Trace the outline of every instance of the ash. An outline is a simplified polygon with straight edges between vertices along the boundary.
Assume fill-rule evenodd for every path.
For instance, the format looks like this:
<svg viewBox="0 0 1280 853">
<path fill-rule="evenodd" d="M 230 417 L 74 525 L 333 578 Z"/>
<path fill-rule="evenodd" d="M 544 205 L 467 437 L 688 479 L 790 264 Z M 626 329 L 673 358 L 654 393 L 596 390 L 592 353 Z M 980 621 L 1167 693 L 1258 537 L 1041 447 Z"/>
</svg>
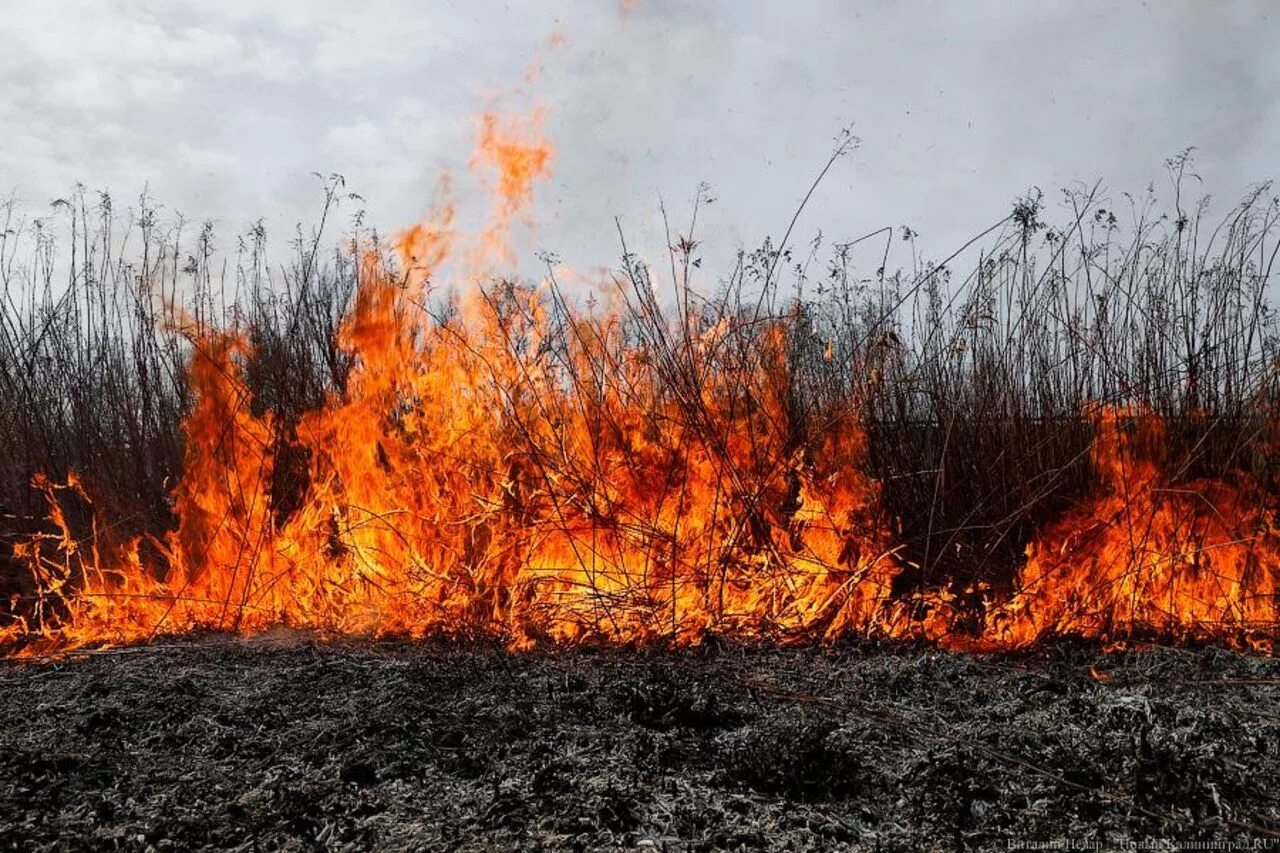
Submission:
<svg viewBox="0 0 1280 853">
<path fill-rule="evenodd" d="M 609 649 L 512 654 L 486 646 L 328 641 L 305 635 L 278 634 L 255 639 L 191 638 L 49 662 L 0 664 L 0 845 L 6 849 L 183 850 L 795 849 L 910 850 L 1109 849 L 1161 838 L 1170 844 L 1230 840 L 1261 849 L 1280 849 L 1280 661 L 1215 649 L 1151 649 L 1105 655 L 1096 648 L 1066 645 L 1015 656 L 986 657 L 901 646 L 795 650 L 713 646 L 684 651 Z"/>
</svg>

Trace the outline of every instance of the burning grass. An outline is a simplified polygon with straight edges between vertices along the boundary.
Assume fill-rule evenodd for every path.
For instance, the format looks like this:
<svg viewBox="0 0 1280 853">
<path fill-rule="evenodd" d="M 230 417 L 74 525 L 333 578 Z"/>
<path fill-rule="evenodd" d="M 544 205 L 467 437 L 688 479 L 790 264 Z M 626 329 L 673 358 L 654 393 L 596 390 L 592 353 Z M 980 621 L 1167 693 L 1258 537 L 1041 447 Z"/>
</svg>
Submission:
<svg viewBox="0 0 1280 853">
<path fill-rule="evenodd" d="M 1269 650 L 1279 621 L 1274 327 L 1268 301 L 1278 207 L 1264 186 L 1212 226 L 1206 211 L 1136 209 L 1127 233 L 1096 191 L 1066 195 L 1066 223 L 1049 227 L 1034 197 L 980 236 L 991 243 L 964 279 L 946 262 L 887 272 L 892 228 L 835 248 L 822 276 L 783 245 L 744 255 L 711 296 L 699 296 L 695 229 L 672 238 L 669 282 L 625 249 L 606 307 L 564 292 L 554 262 L 540 283 L 519 283 L 495 274 L 511 259 L 506 238 L 552 158 L 530 124 L 485 120 L 475 166 L 496 171 L 494 217 L 479 235 L 458 232 L 447 198 L 427 220 L 388 242 L 357 228 L 325 264 L 318 230 L 283 281 L 270 280 L 262 231 L 241 244 L 234 279 L 215 282 L 211 230 L 188 253 L 144 205 L 126 228 L 140 230 L 140 257 L 126 262 L 111 200 L 64 202 L 72 233 L 71 281 L 53 286 L 53 249 L 39 224 L 30 263 L 14 264 L 24 227 L 3 238 L 6 304 L 0 331 L 0 471 L 11 485 L 4 555 L 10 606 L 0 633 L 24 653 L 131 642 L 202 628 L 254 632 L 282 624 L 347 634 L 488 637 L 517 648 L 581 642 L 689 644 L 717 636 L 795 644 L 859 636 L 919 638 L 967 648 L 1018 647 L 1048 636 L 1208 638 Z M 873 274 L 858 273 L 856 250 L 884 238 Z M 324 222 L 342 197 L 338 180 L 328 183 Z M 1176 187 L 1186 162 L 1170 162 Z"/>
</svg>

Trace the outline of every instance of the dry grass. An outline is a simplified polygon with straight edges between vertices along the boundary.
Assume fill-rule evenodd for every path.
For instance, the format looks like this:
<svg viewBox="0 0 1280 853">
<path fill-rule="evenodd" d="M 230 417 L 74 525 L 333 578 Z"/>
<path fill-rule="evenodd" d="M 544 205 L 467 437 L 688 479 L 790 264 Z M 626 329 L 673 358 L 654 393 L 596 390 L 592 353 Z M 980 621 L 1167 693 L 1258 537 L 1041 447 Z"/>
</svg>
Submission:
<svg viewBox="0 0 1280 853">
<path fill-rule="evenodd" d="M 729 365 L 763 365 L 788 409 L 787 448 L 814 454 L 834 425 L 854 411 L 868 429 L 868 470 L 882 485 L 883 509 L 909 566 L 900 583 L 966 589 L 975 578 L 997 585 L 1008 582 L 1032 532 L 1080 498 L 1091 485 L 1086 456 L 1094 431 L 1080 413 L 1090 401 L 1143 405 L 1167 421 L 1166 466 L 1181 477 L 1251 475 L 1270 488 L 1278 475 L 1269 444 L 1276 406 L 1276 325 L 1269 301 L 1280 209 L 1267 184 L 1220 216 L 1182 199 L 1186 157 L 1169 161 L 1173 204 L 1125 197 L 1124 213 L 1094 189 L 1065 192 L 1053 221 L 1039 195 L 1017 201 L 1007 218 L 982 230 L 965 251 L 936 264 L 920 259 L 911 230 L 884 228 L 858 240 L 797 254 L 786 241 L 743 254 L 710 295 L 700 295 L 693 279 L 703 274 L 694 227 L 672 234 L 670 267 L 658 272 L 624 251 L 618 274 L 625 337 L 652 357 L 654 394 L 679 402 L 688 424 L 710 441 L 716 426 L 695 395 L 706 365 L 688 356 L 699 333 L 721 321 L 730 329 L 716 358 Z M 337 343 L 337 330 L 361 274 L 352 240 L 329 252 L 326 226 L 344 197 L 337 178 L 326 184 L 323 212 L 315 231 L 297 234 L 289 263 L 273 267 L 261 227 L 220 247 L 210 225 L 197 229 L 162 219 L 146 198 L 123 214 L 108 197 L 79 190 L 36 221 L 9 205 L 0 250 L 0 590 L 23 593 L 24 574 L 11 565 L 11 543 L 39 526 L 42 504 L 27 484 L 36 471 L 60 480 L 75 471 L 120 534 L 157 533 L 174 525 L 168 490 L 182 471 L 181 417 L 191 404 L 185 365 L 204 328 L 237 328 L 253 345 L 245 366 L 255 410 L 273 412 L 278 448 L 272 499 L 278 513 L 288 513 L 307 463 L 289 456 L 290 432 L 301 414 L 344 387 L 354 357 Z M 609 364 L 571 358 L 575 297 L 552 286 L 547 304 L 556 330 L 542 346 L 585 400 Z M 517 285 L 495 281 L 484 286 L 494 311 L 520 310 Z M 787 337 L 781 361 L 764 364 L 763 330 L 782 327 Z M 743 387 L 733 405 L 753 406 L 761 388 Z M 531 448 L 530 458 L 557 465 L 548 448 Z M 87 524 L 85 507 L 68 506 L 72 524 Z M 450 311 L 442 296 L 431 310 Z"/>
</svg>

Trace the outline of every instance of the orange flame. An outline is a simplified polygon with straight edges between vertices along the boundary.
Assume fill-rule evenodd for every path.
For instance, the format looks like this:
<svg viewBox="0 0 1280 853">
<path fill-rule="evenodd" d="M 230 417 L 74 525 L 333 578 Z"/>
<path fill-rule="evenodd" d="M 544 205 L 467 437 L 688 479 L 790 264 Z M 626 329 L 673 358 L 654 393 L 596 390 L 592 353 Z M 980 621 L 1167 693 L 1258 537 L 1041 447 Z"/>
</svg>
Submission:
<svg viewBox="0 0 1280 853">
<path fill-rule="evenodd" d="M 480 243 L 478 260 L 481 269 L 494 260 L 509 264 L 515 261 L 509 243 L 509 231 L 512 220 L 532 203 L 534 183 L 548 175 L 552 156 L 552 147 L 541 138 L 542 112 L 535 109 L 527 121 L 504 120 L 492 111 L 481 115 L 478 143 L 470 162 L 471 168 L 482 175 L 492 171 L 497 177 L 492 189 L 497 201 L 491 222 Z"/>
<path fill-rule="evenodd" d="M 1149 634 L 1238 638 L 1267 650 L 1280 616 L 1280 529 L 1249 481 L 1203 480 L 1176 484 L 1162 465 L 1163 424 L 1141 408 L 1096 407 L 1092 463 L 1101 488 L 1033 539 L 1011 595 L 980 613 L 980 636 L 962 637 L 955 596 L 946 591 L 894 596 L 900 569 L 875 482 L 864 473 L 866 441 L 856 412 L 816 426 L 791 410 L 787 327 L 743 318 L 681 318 L 661 344 L 635 333 L 620 315 L 574 311 L 535 287 L 505 283 L 490 292 L 474 290 L 458 314 L 435 321 L 420 307 L 424 291 L 461 244 L 446 183 L 433 215 L 394 239 L 401 277 L 379 246 L 362 250 L 358 289 L 337 340 L 356 362 L 345 388 L 289 426 L 254 413 L 244 365 L 250 346 L 236 330 L 195 335 L 189 373 L 195 404 L 185 422 L 185 471 L 172 493 L 178 524 L 164 539 L 119 538 L 97 520 L 85 540 L 76 540 L 62 500 L 90 501 L 78 482 L 33 481 L 49 503 L 49 531 L 20 543 L 15 554 L 32 572 L 34 603 L 17 608 L 0 637 L 24 652 L 126 643 L 193 629 L 260 631 L 279 624 L 342 633 L 490 636 L 520 648 L 544 642 L 693 642 L 717 634 L 782 642 L 817 641 L 856 634 L 920 637 L 959 645 L 1012 648 L 1058 634 L 1117 640 Z M 511 260 L 510 225 L 524 215 L 554 156 L 535 114 L 523 122 L 484 116 L 472 166 L 491 175 L 495 206 L 488 229 L 474 237 L 472 277 Z"/>
<path fill-rule="evenodd" d="M 518 646 L 546 640 L 691 641 L 715 633 L 790 639 L 817 638 L 866 629 L 886 596 L 895 570 L 874 520 L 876 487 L 857 469 L 863 441 L 855 423 L 831 432 L 821 461 L 787 458 L 788 415 L 759 370 L 714 363 L 709 345 L 692 352 L 711 378 L 693 402 L 707 425 L 682 424 L 679 401 L 664 399 L 654 363 L 626 345 L 619 323 L 573 320 L 580 365 L 614 357 L 617 380 L 579 389 L 531 349 L 515 352 L 502 341 L 549 334 L 551 320 L 531 289 L 513 291 L 509 313 L 478 313 L 470 324 L 428 325 L 400 299 L 401 290 L 376 278 L 365 283 L 341 334 L 361 359 L 345 394 L 302 419 L 295 442 L 309 462 L 301 503 L 284 518 L 272 483 L 280 447 L 269 415 L 254 417 L 238 359 L 246 345 L 230 335 L 200 341 L 191 369 L 197 404 L 187 421 L 187 468 L 174 494 L 181 523 L 162 548 L 170 569 L 140 563 L 135 544 L 110 560 L 80 552 L 49 491 L 57 533 L 51 552 L 40 539 L 25 554 L 50 602 L 30 630 L 63 646 L 127 642 L 195 627 L 254 631 L 281 624 L 342 632 L 455 633 L 497 635 Z M 763 341 L 763 352 L 777 356 L 780 334 Z M 699 343 L 708 345 L 727 330 L 719 327 Z M 744 408 L 749 390 L 759 407 Z"/>
<path fill-rule="evenodd" d="M 446 203 L 432 220 L 402 232 L 394 245 L 415 286 L 407 288 L 388 275 L 377 252 L 365 253 L 357 295 L 337 339 L 358 360 L 344 392 L 307 414 L 287 436 L 268 415 L 252 415 L 243 364 L 248 344 L 233 331 L 196 338 L 190 380 L 196 403 L 186 422 L 185 471 L 173 494 L 179 526 L 164 542 L 150 543 L 159 560 L 145 564 L 135 540 L 107 555 L 80 549 L 61 514 L 54 487 L 44 483 L 57 533 L 30 542 L 20 555 L 32 569 L 43 605 L 9 634 L 63 648 L 128 642 L 195 628 L 254 631 L 280 624 L 341 632 L 485 634 L 522 646 L 542 640 L 691 641 L 715 632 L 786 640 L 830 636 L 870 627 L 896 570 L 876 520 L 876 486 L 859 470 L 864 444 L 856 421 L 834 424 L 820 458 L 804 459 L 791 450 L 792 418 L 777 389 L 786 388 L 783 329 L 764 329 L 747 359 L 721 343 L 742 330 L 723 320 L 670 354 L 707 381 L 673 388 L 653 350 L 628 338 L 619 319 L 556 314 L 535 288 L 512 285 L 498 295 L 475 294 L 459 319 L 432 322 L 413 298 L 451 253 L 453 209 Z M 526 208 L 552 154 L 534 131 L 538 122 L 505 123 L 486 115 L 474 163 L 495 171 L 496 213 L 477 243 L 492 257 L 504 258 L 509 222 Z M 569 362 L 557 362 L 539 342 L 557 335 Z M 305 460 L 305 475 L 289 478 L 284 456 Z"/>
<path fill-rule="evenodd" d="M 1171 486 L 1158 458 L 1165 444 L 1163 423 L 1151 413 L 1139 408 L 1096 407 L 1091 414 L 1098 430 L 1091 461 L 1102 482 L 1098 495 L 1048 528 L 1027 547 L 1028 558 L 1011 601 L 988 615 L 987 637 L 1004 644 L 1024 645 L 1050 633 L 1114 639 L 1151 632 L 1182 637 L 1206 637 L 1239 634 L 1258 648 L 1268 648 L 1280 615 L 1280 530 L 1253 486 L 1206 479 Z"/>
</svg>

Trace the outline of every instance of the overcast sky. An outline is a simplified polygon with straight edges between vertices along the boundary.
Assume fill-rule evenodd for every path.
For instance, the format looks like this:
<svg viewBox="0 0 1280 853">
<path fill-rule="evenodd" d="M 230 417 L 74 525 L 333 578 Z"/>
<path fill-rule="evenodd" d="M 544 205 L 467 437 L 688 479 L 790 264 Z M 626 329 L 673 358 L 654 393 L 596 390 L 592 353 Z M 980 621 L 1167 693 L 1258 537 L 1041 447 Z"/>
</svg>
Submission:
<svg viewBox="0 0 1280 853">
<path fill-rule="evenodd" d="M 853 237 L 883 225 L 912 225 L 930 254 L 940 255 L 1007 212 L 1011 200 L 1028 188 L 1102 179 L 1117 192 L 1164 185 L 1163 159 L 1192 144 L 1205 186 L 1224 206 L 1252 183 L 1275 176 L 1280 124 L 1280 8 L 1273 3 L 1150 2 L 921 3 L 634 0 L 624 15 L 617 0 L 516 2 L 385 0 L 278 2 L 263 0 L 43 0 L 11 3 L 0 19 L 0 190 L 14 192 L 37 212 L 77 181 L 131 199 L 145 186 L 165 206 L 233 232 L 262 216 L 276 236 L 318 213 L 317 172 L 342 172 L 384 231 L 410 223 L 426 208 L 441 168 L 458 172 L 457 194 L 463 197 L 477 111 L 495 99 L 547 107 L 546 133 L 557 149 L 551 180 L 537 190 L 538 232 L 522 249 L 549 248 L 575 266 L 612 263 L 617 253 L 614 216 L 639 240 L 653 242 L 659 197 L 680 221 L 700 180 L 710 183 L 718 202 L 701 221 L 713 255 L 781 233 L 843 125 L 851 123 L 863 146 L 834 170 L 800 223 L 801 236 Z M 541 49 L 546 68 L 527 98 L 511 94 Z M 553 30 L 565 37 L 559 48 L 540 49 Z"/>
</svg>

